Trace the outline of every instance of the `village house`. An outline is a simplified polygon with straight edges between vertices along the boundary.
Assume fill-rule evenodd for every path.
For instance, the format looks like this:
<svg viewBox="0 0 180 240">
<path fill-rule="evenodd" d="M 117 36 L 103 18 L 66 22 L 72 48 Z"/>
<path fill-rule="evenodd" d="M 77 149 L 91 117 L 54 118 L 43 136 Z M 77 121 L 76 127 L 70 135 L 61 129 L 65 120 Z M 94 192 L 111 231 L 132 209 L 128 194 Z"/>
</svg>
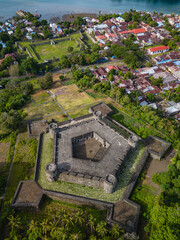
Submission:
<svg viewBox="0 0 180 240">
<path fill-rule="evenodd" d="M 167 46 L 158 46 L 156 47 L 148 48 L 147 52 L 151 55 L 152 55 L 168 52 L 169 51 L 169 47 Z"/>
<path fill-rule="evenodd" d="M 93 71 L 94 76 L 100 81 L 105 80 L 107 75 L 107 70 L 106 72 L 105 68 L 101 67 Z"/>
<path fill-rule="evenodd" d="M 110 65 L 106 68 L 107 73 L 108 72 L 113 69 L 116 71 L 118 70 L 118 68 L 114 66 Z"/>
<path fill-rule="evenodd" d="M 121 80 L 120 85 L 119 83 L 119 87 L 126 89 L 126 91 L 128 94 L 132 92 L 131 91 L 135 90 L 135 88 L 133 84 L 133 81 L 130 79 L 126 79 L 128 80 Z"/>
</svg>

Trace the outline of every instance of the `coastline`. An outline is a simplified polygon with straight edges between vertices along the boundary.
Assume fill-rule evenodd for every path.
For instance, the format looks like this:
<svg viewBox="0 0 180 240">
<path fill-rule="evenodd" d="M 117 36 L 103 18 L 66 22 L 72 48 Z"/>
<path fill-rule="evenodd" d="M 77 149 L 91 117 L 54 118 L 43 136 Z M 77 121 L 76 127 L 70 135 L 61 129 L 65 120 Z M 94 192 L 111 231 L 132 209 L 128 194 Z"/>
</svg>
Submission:
<svg viewBox="0 0 180 240">
<path fill-rule="evenodd" d="M 69 13 L 71 14 L 66 14 L 62 16 L 62 20 L 65 21 L 74 22 L 72 21 L 76 20 L 78 16 L 81 17 L 88 17 L 95 18 L 99 15 L 95 13 Z"/>
</svg>

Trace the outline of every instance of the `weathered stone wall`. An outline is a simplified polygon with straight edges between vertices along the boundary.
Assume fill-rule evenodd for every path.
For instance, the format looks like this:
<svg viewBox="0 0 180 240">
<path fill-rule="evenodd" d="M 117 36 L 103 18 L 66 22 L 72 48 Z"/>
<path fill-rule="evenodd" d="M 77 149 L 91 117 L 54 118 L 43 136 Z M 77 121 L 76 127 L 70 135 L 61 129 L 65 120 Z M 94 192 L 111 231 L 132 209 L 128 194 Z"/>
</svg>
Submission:
<svg viewBox="0 0 180 240">
<path fill-rule="evenodd" d="M 72 182 L 78 184 L 90 186 L 98 188 L 100 188 L 104 189 L 104 179 L 100 178 L 101 177 L 92 176 L 84 174 L 72 172 L 65 173 L 64 171 L 64 173 L 60 173 L 58 180 L 68 182 Z"/>
<path fill-rule="evenodd" d="M 33 180 L 36 181 L 38 181 L 39 168 L 40 164 L 41 153 L 42 143 L 43 139 L 42 141 L 43 135 L 43 133 L 41 133 L 39 137 L 38 147 L 37 152 L 35 166 L 34 176 Z"/>
<path fill-rule="evenodd" d="M 143 167 L 149 155 L 149 153 L 147 149 L 144 152 L 142 157 L 137 167 L 135 172 L 133 174 L 123 195 L 121 199 L 127 199 L 129 198 L 131 193 L 138 178 L 142 169 L 143 169 Z"/>
<path fill-rule="evenodd" d="M 138 139 L 141 139 L 138 135 L 131 131 L 127 128 L 125 127 L 121 124 L 116 121 L 110 117 L 108 116 L 105 117 L 109 120 L 110 120 L 110 121 L 118 126 L 128 133 L 128 134 L 137 136 Z"/>
<path fill-rule="evenodd" d="M 29 57 L 32 58 L 33 58 L 28 48 L 25 48 L 27 53 L 28 53 Z"/>
<path fill-rule="evenodd" d="M 33 45 L 31 46 L 40 46 L 50 44 L 52 43 L 49 41 L 46 42 L 36 43 L 31 44 Z M 69 38 L 65 38 L 67 39 L 54 40 L 55 43 L 60 43 L 61 42 L 68 41 L 71 39 Z"/>
<path fill-rule="evenodd" d="M 95 139 L 101 143 L 104 148 L 105 144 L 106 141 L 96 133 L 94 131 L 94 135 L 93 133 Z"/>
<path fill-rule="evenodd" d="M 80 117 L 75 118 L 72 120 L 76 121 L 85 119 L 94 115 L 91 113 L 90 114 L 84 115 Z"/>
<path fill-rule="evenodd" d="M 66 202 L 73 204 L 79 205 L 90 206 L 95 207 L 101 210 L 107 210 L 107 220 L 111 222 L 113 210 L 114 204 L 112 203 L 107 202 L 93 199 L 79 196 L 70 194 L 67 194 L 60 192 L 51 191 L 43 189 L 43 194 L 44 194 L 49 197 L 55 200 L 58 200 Z"/>
<path fill-rule="evenodd" d="M 144 143 L 145 141 L 145 145 L 150 138 L 154 139 L 159 142 L 163 144 L 163 148 L 161 152 L 157 152 L 152 150 L 153 149 L 148 149 L 148 150 L 152 157 L 153 158 L 158 160 L 162 160 L 161 159 L 166 153 L 170 147 L 171 145 L 171 143 L 167 142 L 164 140 L 152 135 L 151 135 L 146 138 L 148 139 L 145 139 Z M 148 146 L 146 147 L 148 148 Z"/>
</svg>

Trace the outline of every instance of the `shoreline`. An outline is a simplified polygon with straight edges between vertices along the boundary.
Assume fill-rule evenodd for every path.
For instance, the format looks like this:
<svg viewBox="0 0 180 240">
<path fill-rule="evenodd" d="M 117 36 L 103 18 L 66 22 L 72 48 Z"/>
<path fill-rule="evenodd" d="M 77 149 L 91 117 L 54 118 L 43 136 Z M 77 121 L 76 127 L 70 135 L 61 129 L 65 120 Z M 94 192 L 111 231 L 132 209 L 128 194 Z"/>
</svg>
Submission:
<svg viewBox="0 0 180 240">
<path fill-rule="evenodd" d="M 95 13 L 69 13 L 71 14 L 66 14 L 62 16 L 62 21 L 67 21 L 72 22 L 77 19 L 78 15 L 80 17 L 88 17 L 95 18 L 99 15 Z"/>
<path fill-rule="evenodd" d="M 116 14 L 120 12 L 112 11 L 99 10 L 99 11 L 97 11 L 91 12 L 93 11 L 87 12 L 79 12 L 71 11 L 59 12 L 52 14 L 53 13 L 42 14 L 40 19 L 44 19 L 51 23 L 56 23 L 60 21 L 66 21 L 73 22 L 78 16 L 83 17 L 89 17 L 96 18 L 99 14 L 99 12 L 101 12 L 102 16 L 104 14 Z M 11 16 L 1 16 L 0 14 L 0 21 L 4 23 L 6 21 L 13 18 L 15 16 L 17 16 L 16 13 Z M 121 13 L 123 13 L 127 11 L 130 11 L 130 9 L 128 10 L 121 11 Z M 140 11 L 145 12 L 142 10 L 137 10 L 135 11 Z M 165 14 L 172 14 L 170 13 L 162 13 Z M 40 10 L 39 13 L 41 14 Z M 34 13 L 32 12 L 31 12 L 32 14 Z M 146 12 L 148 12 L 147 10 Z"/>
</svg>

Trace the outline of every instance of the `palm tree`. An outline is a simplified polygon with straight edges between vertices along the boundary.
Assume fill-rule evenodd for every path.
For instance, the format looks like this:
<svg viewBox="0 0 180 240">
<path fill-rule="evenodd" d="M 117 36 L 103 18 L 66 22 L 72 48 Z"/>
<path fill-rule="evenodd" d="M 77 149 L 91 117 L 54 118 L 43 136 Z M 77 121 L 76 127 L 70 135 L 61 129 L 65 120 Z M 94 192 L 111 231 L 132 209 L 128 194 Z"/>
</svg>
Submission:
<svg viewBox="0 0 180 240">
<path fill-rule="evenodd" d="M 90 213 L 88 220 L 88 224 L 90 227 L 90 229 L 91 235 L 92 233 L 95 229 L 95 223 L 96 219 L 94 218 L 93 217 Z"/>
<path fill-rule="evenodd" d="M 36 230 L 38 225 L 37 226 L 37 222 L 33 220 L 32 220 L 29 225 L 28 231 L 30 231 L 31 232 Z"/>
<path fill-rule="evenodd" d="M 72 218 L 68 213 L 64 213 L 62 217 L 62 221 L 61 219 L 63 226 L 63 227 L 68 228 L 69 228 L 70 224 L 72 224 Z"/>
<path fill-rule="evenodd" d="M 82 240 L 83 238 L 81 233 L 79 232 L 77 233 L 73 233 L 70 235 L 69 240 Z"/>
<path fill-rule="evenodd" d="M 90 235 L 89 240 L 97 240 L 97 237 L 94 235 Z"/>
<path fill-rule="evenodd" d="M 106 235 L 108 231 L 106 227 L 107 223 L 106 225 L 106 222 L 102 221 L 101 222 L 97 224 L 96 230 L 97 232 L 102 238 Z"/>
<path fill-rule="evenodd" d="M 40 224 L 42 228 L 43 233 L 45 236 L 46 238 L 47 234 L 47 233 L 50 227 L 48 220 L 49 219 L 44 219 Z"/>
<path fill-rule="evenodd" d="M 19 217 L 18 216 L 14 217 L 13 215 L 10 215 L 9 219 L 8 217 L 9 223 L 7 224 L 11 227 L 11 231 L 12 233 L 15 232 L 16 229 L 21 227 L 21 222 Z"/>
<path fill-rule="evenodd" d="M 120 238 L 120 234 L 121 236 L 124 232 L 117 224 L 113 224 L 111 229 L 110 232 L 113 238 L 114 237 L 116 240 L 119 236 Z"/>
<path fill-rule="evenodd" d="M 83 216 L 83 211 L 78 211 L 75 215 L 75 223 L 79 223 L 80 226 L 82 226 L 85 221 L 84 217 Z"/>
<path fill-rule="evenodd" d="M 42 236 L 42 234 L 41 230 L 38 226 L 38 223 L 36 221 L 32 220 L 29 225 L 29 227 L 27 233 L 29 234 L 28 239 L 31 240 L 31 239 L 33 240 L 37 239 Z"/>
</svg>

